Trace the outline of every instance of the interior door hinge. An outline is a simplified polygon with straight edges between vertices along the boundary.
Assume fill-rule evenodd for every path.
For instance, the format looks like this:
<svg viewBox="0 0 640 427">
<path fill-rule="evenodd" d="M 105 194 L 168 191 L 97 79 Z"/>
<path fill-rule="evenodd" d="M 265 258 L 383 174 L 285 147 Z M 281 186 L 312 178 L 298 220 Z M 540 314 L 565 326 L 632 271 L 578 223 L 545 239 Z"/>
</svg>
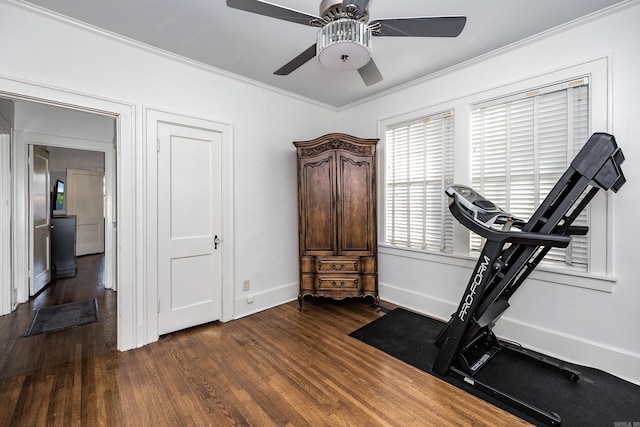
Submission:
<svg viewBox="0 0 640 427">
<path fill-rule="evenodd" d="M 160 141 L 159 137 L 156 141 L 156 146 L 157 152 L 160 152 Z"/>
<path fill-rule="evenodd" d="M 160 299 L 158 299 L 157 304 L 157 313 L 160 313 Z"/>
</svg>

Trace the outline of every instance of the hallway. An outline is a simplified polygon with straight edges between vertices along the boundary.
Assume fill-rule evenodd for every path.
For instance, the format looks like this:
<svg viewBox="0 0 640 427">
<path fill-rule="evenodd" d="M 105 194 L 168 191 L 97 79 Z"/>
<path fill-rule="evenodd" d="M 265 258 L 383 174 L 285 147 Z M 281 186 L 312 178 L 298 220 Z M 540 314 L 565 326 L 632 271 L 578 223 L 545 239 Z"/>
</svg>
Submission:
<svg viewBox="0 0 640 427">
<path fill-rule="evenodd" d="M 77 273 L 75 277 L 54 280 L 39 294 L 27 303 L 22 304 L 11 314 L 0 317 L 0 379 L 41 369 L 72 361 L 80 357 L 85 358 L 117 349 L 116 316 L 116 293 L 110 290 L 105 290 L 103 277 L 104 263 L 104 253 L 77 257 Z M 35 309 L 53 305 L 85 300 L 97 298 L 99 322 L 89 324 L 56 332 L 24 337 L 30 325 Z"/>
</svg>

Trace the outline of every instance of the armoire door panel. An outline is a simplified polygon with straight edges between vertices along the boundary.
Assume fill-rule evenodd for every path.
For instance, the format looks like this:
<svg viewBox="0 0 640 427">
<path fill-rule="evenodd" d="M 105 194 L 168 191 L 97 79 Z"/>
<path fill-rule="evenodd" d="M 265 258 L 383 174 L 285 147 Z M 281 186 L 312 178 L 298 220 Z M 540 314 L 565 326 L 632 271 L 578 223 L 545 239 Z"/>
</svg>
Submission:
<svg viewBox="0 0 640 427">
<path fill-rule="evenodd" d="M 371 255 L 373 251 L 374 226 L 373 203 L 373 179 L 371 159 L 360 159 L 347 153 L 339 153 L 339 201 L 338 238 L 339 243 L 338 254 L 343 255 Z"/>
<path fill-rule="evenodd" d="M 327 230 L 334 230 L 336 222 L 335 205 L 335 157 L 332 153 L 321 158 L 306 159 L 301 166 L 302 177 L 300 190 L 301 225 L 303 229 L 301 235 L 301 248 L 304 255 L 329 255 L 334 253 L 336 248 L 335 242 L 336 238 L 335 233 L 327 233 Z"/>
</svg>

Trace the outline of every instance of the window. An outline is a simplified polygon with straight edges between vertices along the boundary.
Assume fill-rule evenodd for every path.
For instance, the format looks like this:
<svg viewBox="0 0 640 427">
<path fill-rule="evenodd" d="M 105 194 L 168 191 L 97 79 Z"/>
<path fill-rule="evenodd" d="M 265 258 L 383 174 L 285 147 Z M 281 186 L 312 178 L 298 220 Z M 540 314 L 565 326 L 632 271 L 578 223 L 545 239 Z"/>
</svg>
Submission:
<svg viewBox="0 0 640 427">
<path fill-rule="evenodd" d="M 587 77 L 474 105 L 471 112 L 471 185 L 479 192 L 507 211 L 526 220 L 530 217 L 567 168 L 575 155 L 589 137 L 589 96 Z M 569 247 L 565 249 L 554 248 L 547 255 L 544 261 L 565 264 L 582 271 L 588 271 L 588 236 L 574 236 Z M 588 225 L 588 206 L 575 221 L 574 225 Z M 481 238 L 472 233 L 470 241 L 471 250 L 480 250 Z"/>
<path fill-rule="evenodd" d="M 471 186 L 506 210 L 527 220 L 535 210 L 593 132 L 611 132 L 610 57 L 602 57 L 568 67 L 467 94 L 451 91 L 451 98 L 441 100 L 437 95 L 430 106 L 381 119 L 379 125 L 381 163 L 380 186 L 380 254 L 472 268 L 483 241 L 451 217 L 444 190 L 453 183 Z M 610 292 L 615 282 L 612 232 L 613 196 L 600 190 L 574 224 L 588 226 L 587 236 L 574 236 L 568 249 L 552 249 L 531 276 L 536 280 Z M 618 141 L 624 151 L 624 142 Z"/>
<path fill-rule="evenodd" d="M 386 164 L 385 185 L 385 241 L 392 245 L 425 250 L 451 252 L 453 247 L 453 220 L 448 208 L 447 199 L 444 193 L 447 186 L 453 184 L 453 111 L 448 111 L 412 121 L 386 127 L 385 136 L 385 156 Z"/>
</svg>

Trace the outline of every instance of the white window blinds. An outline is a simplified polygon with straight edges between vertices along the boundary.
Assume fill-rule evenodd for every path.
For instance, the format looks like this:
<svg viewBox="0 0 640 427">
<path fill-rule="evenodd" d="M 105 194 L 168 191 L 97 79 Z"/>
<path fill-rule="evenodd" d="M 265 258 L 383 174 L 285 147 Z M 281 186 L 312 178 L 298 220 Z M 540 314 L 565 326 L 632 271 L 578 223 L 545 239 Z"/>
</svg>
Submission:
<svg viewBox="0 0 640 427">
<path fill-rule="evenodd" d="M 446 186 L 451 184 L 453 179 L 453 111 L 448 111 L 418 120 L 393 126 L 387 128 L 385 136 L 385 160 L 386 164 L 385 223 L 386 242 L 393 245 L 426 250 L 451 252 L 453 247 L 453 222 L 444 192 Z"/>
<path fill-rule="evenodd" d="M 589 137 L 589 122 L 588 82 L 585 78 L 472 106 L 471 178 L 473 187 L 486 197 L 509 212 L 526 220 L 530 217 L 569 165 L 572 159 Z M 552 249 L 544 260 L 569 264 L 581 270 L 586 270 L 588 263 L 588 236 L 574 236 L 568 249 Z M 575 220 L 574 225 L 588 225 L 588 208 Z M 482 243 L 480 238 L 472 232 L 471 241 L 471 250 L 479 250 Z"/>
</svg>

